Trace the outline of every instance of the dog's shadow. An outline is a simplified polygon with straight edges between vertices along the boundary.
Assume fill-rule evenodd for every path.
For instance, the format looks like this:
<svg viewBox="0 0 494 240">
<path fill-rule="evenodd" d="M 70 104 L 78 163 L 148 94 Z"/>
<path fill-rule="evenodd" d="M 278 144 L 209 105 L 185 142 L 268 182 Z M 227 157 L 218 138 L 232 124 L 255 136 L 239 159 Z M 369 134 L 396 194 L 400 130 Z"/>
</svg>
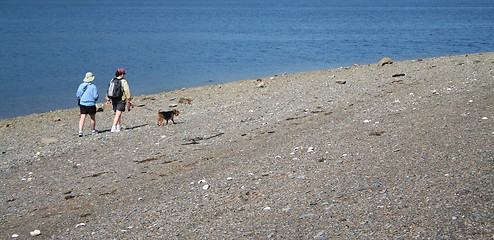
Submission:
<svg viewBox="0 0 494 240">
<path fill-rule="evenodd" d="M 170 122 L 169 124 L 164 123 L 161 125 L 154 124 L 155 126 L 160 127 L 167 126 L 168 125 L 172 126 L 170 125 L 179 125 L 183 123 L 181 122 L 177 122 L 177 121 L 174 123 Z"/>
</svg>

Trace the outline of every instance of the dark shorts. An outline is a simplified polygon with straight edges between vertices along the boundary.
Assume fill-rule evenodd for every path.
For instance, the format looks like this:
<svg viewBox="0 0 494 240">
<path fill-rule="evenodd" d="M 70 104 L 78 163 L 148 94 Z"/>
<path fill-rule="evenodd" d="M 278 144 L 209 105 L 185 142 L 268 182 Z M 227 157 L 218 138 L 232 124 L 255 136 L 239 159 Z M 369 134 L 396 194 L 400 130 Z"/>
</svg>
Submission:
<svg viewBox="0 0 494 240">
<path fill-rule="evenodd" d="M 80 114 L 84 114 L 95 115 L 96 113 L 96 106 L 86 106 L 80 105 Z"/>
<path fill-rule="evenodd" d="M 121 98 L 111 98 L 111 100 L 113 107 L 113 111 L 118 111 L 116 110 L 124 112 L 125 111 L 126 101 L 122 101 Z"/>
</svg>

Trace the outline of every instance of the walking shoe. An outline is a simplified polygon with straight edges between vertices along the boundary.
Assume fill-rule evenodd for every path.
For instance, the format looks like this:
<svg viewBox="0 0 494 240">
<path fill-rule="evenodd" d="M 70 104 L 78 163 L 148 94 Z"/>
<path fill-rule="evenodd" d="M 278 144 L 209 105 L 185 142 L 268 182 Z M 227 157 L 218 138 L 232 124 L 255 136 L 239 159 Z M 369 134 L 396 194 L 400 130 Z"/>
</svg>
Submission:
<svg viewBox="0 0 494 240">
<path fill-rule="evenodd" d="M 98 134 L 99 132 L 99 131 L 95 129 L 94 131 L 93 129 L 91 133 L 94 134 Z"/>
<path fill-rule="evenodd" d="M 83 137 L 83 132 L 79 132 L 78 135 L 79 137 Z"/>
</svg>

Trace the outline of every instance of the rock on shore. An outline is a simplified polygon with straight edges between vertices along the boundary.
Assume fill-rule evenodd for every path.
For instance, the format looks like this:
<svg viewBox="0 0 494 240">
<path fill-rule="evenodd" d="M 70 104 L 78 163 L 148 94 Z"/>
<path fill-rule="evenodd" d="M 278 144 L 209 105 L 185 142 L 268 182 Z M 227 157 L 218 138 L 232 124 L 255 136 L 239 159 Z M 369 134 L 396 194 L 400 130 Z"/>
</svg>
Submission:
<svg viewBox="0 0 494 240">
<path fill-rule="evenodd" d="M 97 127 L 103 133 L 77 138 L 78 109 L 74 108 L 8 119 L 0 121 L 0 233 L 2 238 L 77 239 L 411 239 L 494 239 L 494 52 L 394 62 L 383 66 L 372 64 L 262 78 L 136 97 L 132 111 L 124 113 L 123 122 L 126 129 L 119 133 L 109 133 L 113 112 L 107 108 L 97 114 Z M 172 108 L 181 110 L 174 124 L 156 127 L 156 111 Z"/>
</svg>

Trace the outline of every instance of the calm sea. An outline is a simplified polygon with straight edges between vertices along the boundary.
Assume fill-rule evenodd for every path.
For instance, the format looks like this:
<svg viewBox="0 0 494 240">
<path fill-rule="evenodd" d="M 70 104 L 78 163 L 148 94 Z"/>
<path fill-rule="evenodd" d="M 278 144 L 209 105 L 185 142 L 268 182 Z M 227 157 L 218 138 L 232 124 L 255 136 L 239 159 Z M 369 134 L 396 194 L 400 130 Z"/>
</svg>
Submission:
<svg viewBox="0 0 494 240">
<path fill-rule="evenodd" d="M 0 0 L 0 85 L 0 119 L 67 108 L 76 107 L 75 92 L 87 71 L 91 71 L 97 76 L 94 82 L 98 87 L 102 103 L 107 85 L 117 68 L 125 67 L 133 95 L 156 93 L 184 87 L 189 87 L 270 76 L 277 74 L 317 70 L 350 65 L 375 63 L 385 56 L 398 60 L 494 51 L 494 1 L 488 0 L 280 0 L 68 0 Z"/>
</svg>

